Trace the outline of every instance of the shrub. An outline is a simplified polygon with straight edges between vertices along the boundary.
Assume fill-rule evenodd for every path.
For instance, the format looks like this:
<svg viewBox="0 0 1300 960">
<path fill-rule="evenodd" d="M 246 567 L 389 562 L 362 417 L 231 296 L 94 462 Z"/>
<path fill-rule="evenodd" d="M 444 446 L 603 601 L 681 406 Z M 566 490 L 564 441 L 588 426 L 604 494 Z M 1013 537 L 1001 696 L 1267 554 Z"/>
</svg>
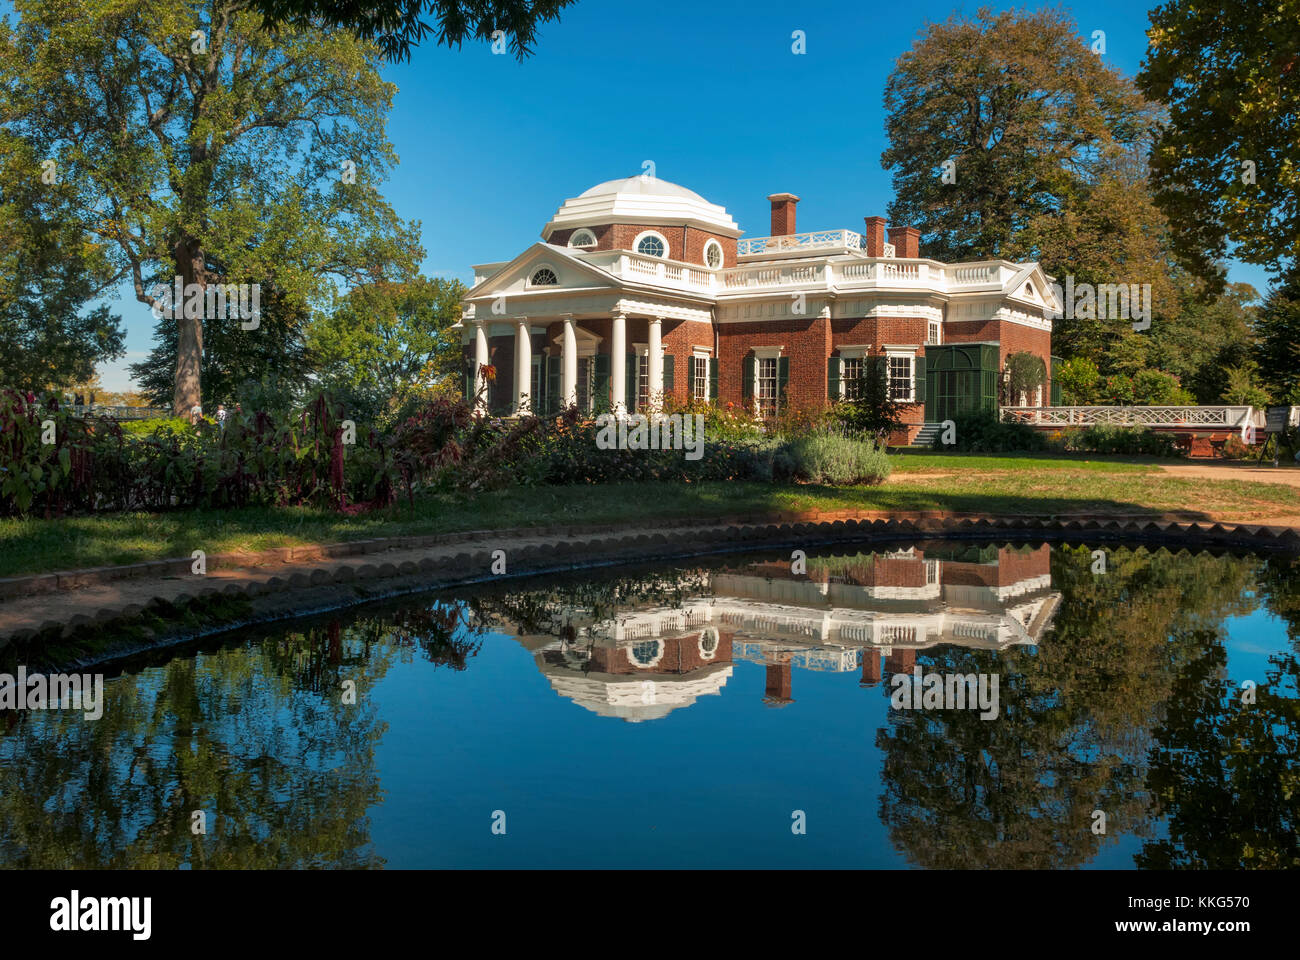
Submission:
<svg viewBox="0 0 1300 960">
<path fill-rule="evenodd" d="M 979 411 L 954 417 L 954 444 L 948 445 L 942 444 L 943 432 L 936 436 L 933 446 L 936 450 L 971 452 L 1034 452 L 1047 449 L 1048 445 L 1046 438 L 1027 424 L 1014 421 L 1002 421 L 993 411 Z"/>
<path fill-rule="evenodd" d="M 1128 427 L 1110 424 L 1098 424 L 1087 428 L 1065 432 L 1062 443 L 1063 449 L 1073 452 L 1089 452 L 1107 454 L 1146 455 L 1174 457 L 1182 455 L 1174 436 L 1167 433 L 1158 433 L 1143 427 Z"/>
<path fill-rule="evenodd" d="M 891 466 L 884 450 L 872 441 L 857 439 L 829 431 L 822 431 L 805 435 L 790 442 L 788 450 L 796 477 L 815 483 L 839 485 L 854 484 L 877 484 L 883 482 L 891 473 Z"/>
<path fill-rule="evenodd" d="M 1221 450 L 1222 456 L 1226 459 L 1243 459 L 1257 454 L 1252 448 L 1246 445 L 1239 437 L 1234 435 L 1229 437 L 1224 443 Z"/>
</svg>

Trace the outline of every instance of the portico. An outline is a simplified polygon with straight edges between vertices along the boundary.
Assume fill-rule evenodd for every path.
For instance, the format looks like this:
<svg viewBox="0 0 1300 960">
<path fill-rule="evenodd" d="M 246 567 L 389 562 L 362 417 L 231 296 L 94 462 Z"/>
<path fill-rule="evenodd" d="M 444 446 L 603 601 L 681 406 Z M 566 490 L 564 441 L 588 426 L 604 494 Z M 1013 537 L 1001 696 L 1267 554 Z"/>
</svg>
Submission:
<svg viewBox="0 0 1300 960">
<path fill-rule="evenodd" d="M 1037 264 L 994 260 L 949 265 L 920 256 L 918 230 L 887 226 L 883 217 L 866 217 L 864 234 L 846 230 L 795 233 L 795 195 L 772 194 L 772 236 L 740 240 L 741 231 L 724 208 L 681 186 L 647 176 L 608 181 L 564 202 L 535 242 L 511 260 L 476 265 L 473 285 L 464 299 L 460 330 L 465 351 L 465 389 L 482 415 L 545 415 L 574 406 L 582 415 L 644 413 L 659 411 L 670 397 L 676 404 L 728 403 L 771 417 L 793 407 L 816 408 L 853 396 L 861 377 L 877 370 L 904 409 L 905 443 L 920 435 L 927 408 L 927 359 L 933 359 L 943 403 L 962 410 L 1008 402 L 995 389 L 1009 353 L 1026 351 L 1042 358 L 1050 371 L 1052 287 Z M 975 390 L 941 366 L 939 353 L 959 347 L 983 350 L 994 388 Z M 1030 396 L 1050 398 L 1050 379 Z"/>
</svg>

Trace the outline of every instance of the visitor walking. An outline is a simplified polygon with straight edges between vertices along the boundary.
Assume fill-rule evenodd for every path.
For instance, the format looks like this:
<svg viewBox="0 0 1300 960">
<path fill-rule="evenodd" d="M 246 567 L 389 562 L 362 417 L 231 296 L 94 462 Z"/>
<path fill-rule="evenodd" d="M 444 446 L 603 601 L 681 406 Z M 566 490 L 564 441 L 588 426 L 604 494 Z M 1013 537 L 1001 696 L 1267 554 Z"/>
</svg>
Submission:
<svg viewBox="0 0 1300 960">
<path fill-rule="evenodd" d="M 228 414 L 223 404 L 218 404 L 216 415 L 217 422 L 220 430 L 224 431 Z"/>
</svg>

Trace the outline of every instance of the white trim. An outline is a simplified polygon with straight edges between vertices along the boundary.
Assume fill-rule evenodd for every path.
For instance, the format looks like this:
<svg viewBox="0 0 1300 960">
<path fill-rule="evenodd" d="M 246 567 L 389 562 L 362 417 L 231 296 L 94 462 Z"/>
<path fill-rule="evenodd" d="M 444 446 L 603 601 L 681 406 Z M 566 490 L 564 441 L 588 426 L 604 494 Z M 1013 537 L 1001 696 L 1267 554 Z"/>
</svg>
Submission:
<svg viewBox="0 0 1300 960">
<path fill-rule="evenodd" d="M 916 404 L 916 381 L 917 369 L 916 365 L 917 349 L 912 347 L 885 346 L 887 382 L 892 385 L 892 372 L 890 366 L 890 359 L 897 357 L 907 357 L 910 361 L 910 382 L 908 395 L 904 398 L 897 398 L 896 402 L 907 404 Z"/>
<path fill-rule="evenodd" d="M 642 256 L 657 256 L 657 258 L 666 260 L 671 258 L 671 249 L 667 239 L 664 235 L 654 230 L 645 230 L 636 236 L 632 244 L 632 251 Z M 663 253 L 659 255 L 645 253 L 640 250 L 640 245 L 643 240 L 650 237 L 653 237 L 659 240 L 663 246 Z"/>
<path fill-rule="evenodd" d="M 665 653 L 665 645 L 662 639 L 656 638 L 648 638 L 631 641 L 625 649 L 627 658 L 632 665 L 639 669 L 650 669 L 658 665 Z M 644 643 L 654 643 L 657 647 L 657 654 L 651 662 L 643 663 L 636 658 L 633 651 L 635 647 Z"/>
<path fill-rule="evenodd" d="M 702 254 L 702 262 L 708 269 L 720 269 L 725 266 L 725 251 L 722 246 L 717 240 L 711 238 L 705 243 Z M 710 264 L 708 258 L 709 252 L 711 247 L 717 247 L 719 257 L 717 265 Z"/>
<path fill-rule="evenodd" d="M 784 345 L 778 345 L 776 346 L 755 346 L 751 348 L 756 359 L 780 358 L 784 349 Z"/>
<path fill-rule="evenodd" d="M 595 247 L 597 243 L 597 239 L 593 231 L 586 227 L 582 227 L 575 230 L 570 237 L 567 245 L 572 248 L 583 249 L 590 247 Z M 585 234 L 591 237 L 590 242 L 586 243 L 576 243 L 574 239 L 583 234 Z"/>
<path fill-rule="evenodd" d="M 720 637 L 718 629 L 712 626 L 704 628 L 701 632 L 698 641 L 698 648 L 702 660 L 711 660 L 715 658 L 720 648 Z M 713 649 L 710 651 L 705 648 L 705 638 L 711 638 L 713 642 Z"/>
<path fill-rule="evenodd" d="M 845 345 L 835 348 L 839 355 L 840 359 L 857 359 L 869 355 L 873 345 L 869 344 L 862 345 Z"/>
<path fill-rule="evenodd" d="M 559 272 L 552 263 L 542 261 L 532 264 L 526 276 L 525 285 L 525 289 L 542 289 L 560 286 L 559 276 Z M 535 284 L 534 279 L 538 273 L 543 270 L 548 270 L 556 279 L 555 284 Z"/>
</svg>

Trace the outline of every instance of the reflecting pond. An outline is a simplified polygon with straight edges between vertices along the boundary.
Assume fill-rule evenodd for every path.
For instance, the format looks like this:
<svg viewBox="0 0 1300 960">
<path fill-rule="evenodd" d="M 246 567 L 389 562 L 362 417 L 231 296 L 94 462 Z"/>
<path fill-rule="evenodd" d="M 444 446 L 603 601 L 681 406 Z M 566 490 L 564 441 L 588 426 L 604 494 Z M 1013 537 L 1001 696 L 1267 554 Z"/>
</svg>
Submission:
<svg viewBox="0 0 1300 960">
<path fill-rule="evenodd" d="M 515 580 L 412 597 L 158 652 L 107 677 L 100 720 L 69 710 L 0 711 L 0 865 L 7 867 L 639 867 L 1242 868 L 1298 865 L 1300 562 L 1287 558 L 1071 545 L 929 542 L 738 556 Z"/>
</svg>

